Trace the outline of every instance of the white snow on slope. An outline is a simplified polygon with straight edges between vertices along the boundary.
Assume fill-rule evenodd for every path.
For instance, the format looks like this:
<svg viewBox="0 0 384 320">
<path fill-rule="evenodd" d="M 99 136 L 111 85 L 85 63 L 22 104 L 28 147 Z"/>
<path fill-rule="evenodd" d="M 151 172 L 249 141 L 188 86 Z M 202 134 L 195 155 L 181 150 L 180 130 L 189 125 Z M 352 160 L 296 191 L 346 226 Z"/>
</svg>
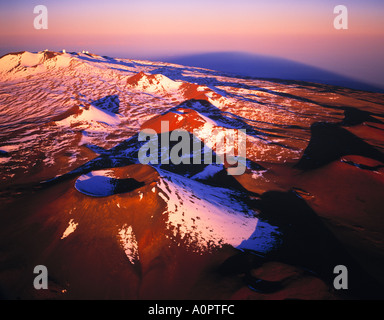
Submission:
<svg viewBox="0 0 384 320">
<path fill-rule="evenodd" d="M 0 59 L 0 75 L 6 79 L 11 80 L 17 80 L 25 77 L 31 75 L 39 74 L 48 70 L 65 68 L 69 67 L 70 63 L 74 58 L 69 54 L 41 52 L 35 53 L 26 51 L 18 54 L 8 54 Z"/>
<path fill-rule="evenodd" d="M 133 264 L 140 259 L 138 249 L 138 244 L 136 238 L 136 237 L 133 231 L 132 226 L 129 226 L 125 223 L 119 231 L 118 235 L 120 244 L 124 250 L 125 253 L 130 262 Z"/>
<path fill-rule="evenodd" d="M 168 215 L 168 228 L 172 231 L 175 238 L 179 237 L 188 243 L 198 251 L 204 251 L 227 244 L 240 248 L 244 245 L 248 246 L 252 245 L 253 249 L 260 252 L 265 252 L 276 244 L 278 231 L 264 222 L 259 222 L 252 211 L 238 198 L 236 192 L 228 189 L 209 186 L 200 183 L 163 170 L 159 170 L 161 177 L 158 187 L 160 188 L 159 194 L 167 205 L 167 210 L 163 213 Z M 264 232 L 258 232 L 259 223 L 263 228 Z M 256 239 L 256 231 L 259 236 Z"/>
<path fill-rule="evenodd" d="M 153 75 L 142 73 L 140 78 L 134 86 L 136 90 L 140 90 L 151 93 L 166 93 L 166 92 L 178 90 L 182 84 L 182 82 L 174 81 L 165 76 L 161 74 L 157 74 Z"/>
<path fill-rule="evenodd" d="M 20 64 L 23 67 L 34 67 L 40 64 L 44 61 L 44 53 L 37 53 L 25 52 L 21 55 Z"/>
<path fill-rule="evenodd" d="M 0 61 L 0 73 L 4 73 L 9 71 L 18 66 L 20 59 L 17 55 L 7 55 L 3 57 L 2 57 Z"/>
<path fill-rule="evenodd" d="M 69 222 L 69 224 L 67 228 L 64 232 L 61 238 L 61 239 L 65 239 L 67 237 L 76 230 L 76 229 L 78 225 L 78 223 L 75 223 L 73 218 Z"/>
<path fill-rule="evenodd" d="M 60 121 L 56 121 L 56 124 L 70 126 L 75 123 L 80 123 L 84 122 L 88 124 L 101 124 L 103 123 L 111 126 L 115 126 L 120 124 L 121 120 L 118 115 L 101 109 L 94 106 L 90 106 L 87 108 L 83 108 L 81 113 L 77 115 L 72 115 Z"/>
</svg>

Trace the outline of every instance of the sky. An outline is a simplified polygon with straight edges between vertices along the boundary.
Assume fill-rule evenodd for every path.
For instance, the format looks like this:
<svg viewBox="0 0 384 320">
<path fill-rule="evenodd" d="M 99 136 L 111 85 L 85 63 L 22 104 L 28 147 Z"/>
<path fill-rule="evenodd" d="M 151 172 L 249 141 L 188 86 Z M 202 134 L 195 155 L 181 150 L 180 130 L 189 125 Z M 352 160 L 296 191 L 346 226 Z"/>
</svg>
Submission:
<svg viewBox="0 0 384 320">
<path fill-rule="evenodd" d="M 0 1 L 0 54 L 20 50 L 37 51 L 45 49 L 75 51 L 87 50 L 98 54 L 124 58 L 138 58 L 159 59 L 163 57 L 210 52 L 224 52 L 233 51 L 275 56 L 315 66 L 384 87 L 384 1 L 380 0 L 247 0 L 138 0 L 134 1 L 126 0 L 94 1 L 76 0 L 61 1 L 45 0 L 14 0 L 6 2 Z M 335 30 L 333 23 L 335 18 L 334 7 L 341 4 L 348 8 L 348 30 Z M 37 15 L 33 12 L 35 5 L 45 5 L 48 10 L 48 29 L 34 29 L 34 20 Z"/>
</svg>

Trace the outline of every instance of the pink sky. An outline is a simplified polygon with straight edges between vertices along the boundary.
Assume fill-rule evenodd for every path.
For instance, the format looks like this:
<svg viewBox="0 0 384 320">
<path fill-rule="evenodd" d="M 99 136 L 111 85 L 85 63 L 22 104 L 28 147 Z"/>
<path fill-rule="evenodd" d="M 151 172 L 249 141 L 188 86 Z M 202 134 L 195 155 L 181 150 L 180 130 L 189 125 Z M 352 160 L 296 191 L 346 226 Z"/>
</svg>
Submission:
<svg viewBox="0 0 384 320">
<path fill-rule="evenodd" d="M 122 57 L 158 57 L 173 55 L 215 51 L 237 51 L 277 56 L 317 66 L 384 86 L 384 43 L 384 3 L 374 0 L 363 1 L 351 0 L 345 2 L 349 12 L 349 30 L 336 30 L 333 26 L 333 7 L 339 3 L 330 0 L 316 1 L 304 1 L 300 0 L 286 1 L 279 0 L 261 1 L 242 0 L 234 1 L 223 0 L 167 1 L 142 0 L 138 1 L 45 1 L 48 11 L 48 30 L 34 30 L 33 25 L 33 9 L 37 2 L 22 0 L 16 0 L 6 4 L 1 4 L 0 25 L 1 53 L 18 50 L 38 51 L 44 49 L 78 51 L 83 49 L 104 55 L 112 55 Z"/>
</svg>

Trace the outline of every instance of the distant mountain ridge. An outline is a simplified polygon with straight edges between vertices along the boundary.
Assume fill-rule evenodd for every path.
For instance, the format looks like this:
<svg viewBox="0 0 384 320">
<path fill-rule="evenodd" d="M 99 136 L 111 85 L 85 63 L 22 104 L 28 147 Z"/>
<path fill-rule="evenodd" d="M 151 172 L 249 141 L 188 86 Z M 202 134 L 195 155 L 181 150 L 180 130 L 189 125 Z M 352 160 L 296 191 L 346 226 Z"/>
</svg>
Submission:
<svg viewBox="0 0 384 320">
<path fill-rule="evenodd" d="M 377 92 L 384 92 L 384 88 L 380 88 L 371 84 L 316 67 L 290 60 L 277 57 L 260 55 L 238 52 L 213 52 L 209 53 L 204 53 L 178 56 L 161 58 L 162 61 L 211 69 L 240 76 L 246 76 L 254 78 L 263 78 L 289 80 L 305 81 L 346 87 L 354 89 Z"/>
</svg>

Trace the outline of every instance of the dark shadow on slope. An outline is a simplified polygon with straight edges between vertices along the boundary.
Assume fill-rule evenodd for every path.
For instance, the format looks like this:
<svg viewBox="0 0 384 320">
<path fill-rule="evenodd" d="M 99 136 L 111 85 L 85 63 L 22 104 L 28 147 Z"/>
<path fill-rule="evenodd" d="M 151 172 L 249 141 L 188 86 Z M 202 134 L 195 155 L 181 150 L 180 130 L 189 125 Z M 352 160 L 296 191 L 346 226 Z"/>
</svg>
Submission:
<svg viewBox="0 0 384 320">
<path fill-rule="evenodd" d="M 383 153 L 347 130 L 341 127 L 337 124 L 318 122 L 311 125 L 311 139 L 302 157 L 296 165 L 297 168 L 306 170 L 318 168 L 338 159 L 343 156 L 348 155 L 358 155 L 374 159 L 379 161 L 384 162 L 384 157 Z"/>
<path fill-rule="evenodd" d="M 248 194 L 255 195 L 257 195 L 254 193 L 249 191 L 240 184 L 232 175 L 228 175 L 227 170 L 223 168 L 223 169 L 219 171 L 211 176 L 206 177 L 203 179 L 194 179 L 197 181 L 216 187 L 227 188 L 244 192 Z"/>
<path fill-rule="evenodd" d="M 104 59 L 104 63 L 113 64 L 118 65 L 116 66 L 123 65 L 129 67 L 135 67 L 135 65 L 131 60 L 129 63 L 116 59 L 112 57 L 106 56 L 102 56 L 103 60 Z M 99 59 L 94 58 L 93 56 L 88 54 L 87 56 L 84 55 L 80 56 L 76 53 L 72 53 L 70 54 L 77 55 L 77 58 L 83 60 L 91 62 L 95 62 L 98 63 L 103 62 Z M 116 68 L 118 70 L 125 71 L 127 70 Z"/>
<path fill-rule="evenodd" d="M 303 268 L 313 275 L 318 276 L 333 288 L 333 281 L 336 276 L 333 272 L 336 266 L 343 265 L 348 268 L 348 290 L 343 293 L 349 297 L 367 299 L 380 299 L 384 297 L 383 285 L 373 278 L 352 258 L 344 247 L 326 227 L 321 220 L 305 201 L 301 199 L 293 192 L 279 192 L 273 191 L 264 193 L 254 205 L 260 212 L 259 217 L 272 225 L 277 226 L 281 234 L 281 245 L 263 256 L 251 251 L 240 252 L 223 263 L 218 270 L 222 275 L 246 274 L 245 280 L 250 285 L 255 286 L 256 291 L 267 293 L 274 290 L 279 290 L 284 283 L 270 283 L 263 281 L 259 282 L 250 275 L 251 270 L 259 267 L 267 261 L 276 261 Z"/>
<path fill-rule="evenodd" d="M 106 150 L 106 149 L 99 146 L 92 144 L 87 144 L 89 143 L 83 145 L 83 146 L 88 148 L 90 150 L 97 154 L 101 155 L 104 154 L 108 154 L 108 150 Z"/>
<path fill-rule="evenodd" d="M 2 157 L 6 158 L 4 157 L 9 157 L 10 156 L 9 152 L 2 150 L 0 150 L 0 159 Z"/>
<path fill-rule="evenodd" d="M 348 107 L 344 108 L 344 114 L 345 116 L 341 124 L 341 125 L 348 126 L 352 126 L 361 124 L 365 122 L 382 123 L 384 123 L 383 122 L 377 119 L 372 116 L 372 113 L 365 111 L 352 107 Z"/>
<path fill-rule="evenodd" d="M 120 105 L 120 101 L 118 95 L 109 95 L 105 97 L 91 102 L 91 106 L 92 105 L 100 109 L 113 113 L 118 114 L 119 112 Z"/>
</svg>

